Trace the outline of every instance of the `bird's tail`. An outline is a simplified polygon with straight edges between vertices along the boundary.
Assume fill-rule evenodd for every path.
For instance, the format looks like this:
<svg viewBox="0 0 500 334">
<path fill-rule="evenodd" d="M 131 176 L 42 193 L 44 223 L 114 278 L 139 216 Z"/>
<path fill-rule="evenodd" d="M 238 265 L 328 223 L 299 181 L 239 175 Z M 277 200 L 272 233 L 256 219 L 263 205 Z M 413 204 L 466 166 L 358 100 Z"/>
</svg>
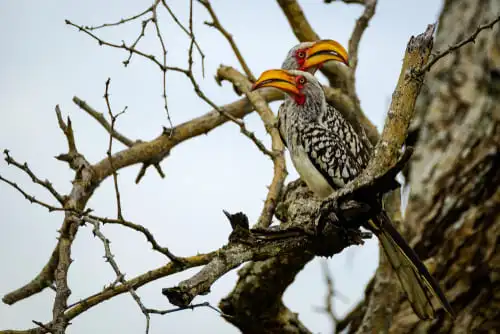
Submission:
<svg viewBox="0 0 500 334">
<path fill-rule="evenodd" d="M 431 300 L 434 295 L 437 298 L 449 314 L 454 317 L 452 308 L 438 284 L 433 278 L 416 254 L 394 227 L 386 213 L 383 210 L 368 223 L 369 229 L 378 236 L 389 261 L 399 277 L 399 280 L 415 313 L 422 319 L 431 319 L 435 317 L 435 310 Z"/>
</svg>

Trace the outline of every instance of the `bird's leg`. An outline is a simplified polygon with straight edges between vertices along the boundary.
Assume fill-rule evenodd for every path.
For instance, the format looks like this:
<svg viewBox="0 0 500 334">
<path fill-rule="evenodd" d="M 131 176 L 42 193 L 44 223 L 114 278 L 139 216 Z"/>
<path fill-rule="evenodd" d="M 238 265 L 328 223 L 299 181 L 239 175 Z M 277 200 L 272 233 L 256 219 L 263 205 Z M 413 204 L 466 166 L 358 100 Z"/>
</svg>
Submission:
<svg viewBox="0 0 500 334">
<path fill-rule="evenodd" d="M 340 217 L 336 214 L 339 210 L 339 206 L 337 200 L 328 200 L 322 202 L 319 211 L 315 224 L 316 230 L 316 235 L 321 235 L 323 232 L 328 221 L 329 222 L 334 222 L 339 224 L 337 225 L 342 225 L 342 217 Z"/>
</svg>

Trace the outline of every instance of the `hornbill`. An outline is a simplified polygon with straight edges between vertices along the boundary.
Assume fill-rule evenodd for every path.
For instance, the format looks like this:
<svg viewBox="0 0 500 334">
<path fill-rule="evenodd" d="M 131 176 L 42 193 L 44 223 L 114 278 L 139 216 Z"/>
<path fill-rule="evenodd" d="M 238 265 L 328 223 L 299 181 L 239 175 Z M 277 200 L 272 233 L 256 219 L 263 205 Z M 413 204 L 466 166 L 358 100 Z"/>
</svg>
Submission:
<svg viewBox="0 0 500 334">
<path fill-rule="evenodd" d="M 280 70 L 266 70 L 253 85 L 253 90 L 264 87 L 274 87 L 286 93 L 285 103 L 280 107 L 284 122 L 281 125 L 282 133 L 294 165 L 302 179 L 318 198 L 326 198 L 336 189 L 343 187 L 357 176 L 366 166 L 371 153 L 371 147 L 362 146 L 357 133 L 352 130 L 346 120 L 327 103 L 322 86 L 311 73 L 295 70 Z M 453 311 L 442 290 L 412 249 L 394 227 L 383 209 L 380 199 L 376 197 L 370 203 L 372 207 L 372 218 L 362 225 L 376 235 L 379 239 L 392 266 L 396 272 L 415 313 L 422 319 L 430 319 L 435 317 L 435 310 L 431 300 L 433 296 L 437 297 L 445 310 L 453 316 Z M 330 107 L 334 111 L 327 111 Z"/>
<path fill-rule="evenodd" d="M 314 74 L 325 62 L 332 61 L 340 62 L 348 66 L 349 61 L 347 52 L 341 44 L 333 40 L 320 40 L 313 42 L 303 42 L 293 47 L 288 53 L 281 67 L 286 70 L 299 70 L 308 72 Z M 320 116 L 325 125 L 331 128 L 340 128 L 344 130 L 336 132 L 340 139 L 349 142 L 350 148 L 357 158 L 359 163 L 365 165 L 369 160 L 373 150 L 372 145 L 363 128 L 359 123 L 352 124 L 346 119 L 342 115 L 333 105 L 328 103 L 324 113 Z M 278 111 L 278 126 L 279 132 L 284 143 L 286 145 L 284 138 L 284 130 L 282 126 L 286 123 L 286 113 L 284 112 L 285 104 L 282 104 Z"/>
</svg>

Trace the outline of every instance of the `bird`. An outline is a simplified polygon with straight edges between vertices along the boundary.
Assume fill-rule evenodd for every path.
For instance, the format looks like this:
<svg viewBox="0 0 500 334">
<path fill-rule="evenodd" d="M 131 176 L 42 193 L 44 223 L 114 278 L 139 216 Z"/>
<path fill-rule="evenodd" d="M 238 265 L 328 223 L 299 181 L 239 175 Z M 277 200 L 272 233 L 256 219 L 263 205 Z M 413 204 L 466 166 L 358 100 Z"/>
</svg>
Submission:
<svg viewBox="0 0 500 334">
<path fill-rule="evenodd" d="M 322 67 L 325 62 L 332 61 L 337 61 L 349 65 L 348 53 L 344 47 L 337 41 L 329 39 L 320 40 L 311 42 L 303 42 L 296 45 L 290 49 L 282 64 L 281 68 L 288 70 L 297 70 L 306 71 L 313 74 L 320 68 Z"/>
<path fill-rule="evenodd" d="M 338 113 L 328 111 L 329 106 L 322 87 L 312 73 L 296 70 L 271 69 L 262 73 L 253 86 L 252 90 L 268 87 L 274 87 L 286 93 L 285 101 L 281 107 L 282 117 L 281 131 L 295 168 L 310 190 L 321 199 L 328 197 L 334 191 L 343 187 L 358 176 L 366 167 L 368 160 L 358 150 L 359 139 L 354 131 L 348 127 L 348 122 Z M 437 298 L 449 314 L 454 317 L 452 308 L 441 289 L 413 250 L 395 228 L 383 209 L 380 199 L 376 197 L 373 217 L 362 225 L 376 235 L 380 241 L 390 263 L 395 271 L 411 305 L 418 317 L 424 320 L 435 318 L 436 311 L 432 302 L 433 295 Z M 372 152 L 367 152 L 366 156 L 370 156 Z M 371 149 L 363 146 L 362 150 Z"/>
<path fill-rule="evenodd" d="M 347 51 L 339 42 L 329 39 L 325 39 L 312 42 L 303 42 L 292 47 L 287 54 L 282 64 L 281 68 L 287 70 L 299 70 L 308 72 L 314 75 L 318 69 L 322 67 L 324 63 L 332 61 L 342 63 L 349 66 L 349 60 Z M 363 127 L 355 120 L 349 122 L 334 105 L 327 103 L 325 112 L 321 117 L 322 121 L 330 128 L 340 128 L 344 130 L 336 133 L 343 140 L 348 141 L 351 147 L 351 152 L 356 155 L 359 162 L 364 165 L 370 160 L 373 147 Z M 277 126 L 282 140 L 286 147 L 286 141 L 284 141 L 283 129 L 282 125 L 286 123 L 286 113 L 283 111 L 286 106 L 285 102 L 278 110 L 278 122 Z"/>
</svg>

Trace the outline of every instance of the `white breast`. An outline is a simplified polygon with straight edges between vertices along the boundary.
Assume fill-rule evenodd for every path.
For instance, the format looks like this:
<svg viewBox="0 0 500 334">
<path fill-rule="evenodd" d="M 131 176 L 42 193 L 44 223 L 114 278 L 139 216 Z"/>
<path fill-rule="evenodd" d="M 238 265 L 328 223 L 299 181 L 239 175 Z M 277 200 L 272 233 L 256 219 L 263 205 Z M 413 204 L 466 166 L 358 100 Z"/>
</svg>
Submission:
<svg viewBox="0 0 500 334">
<path fill-rule="evenodd" d="M 323 176 L 315 167 L 310 160 L 308 156 L 299 145 L 291 154 L 291 158 L 294 165 L 302 180 L 307 184 L 309 188 L 314 194 L 320 198 L 324 198 L 329 196 L 333 192 L 333 188 L 329 184 Z"/>
</svg>

